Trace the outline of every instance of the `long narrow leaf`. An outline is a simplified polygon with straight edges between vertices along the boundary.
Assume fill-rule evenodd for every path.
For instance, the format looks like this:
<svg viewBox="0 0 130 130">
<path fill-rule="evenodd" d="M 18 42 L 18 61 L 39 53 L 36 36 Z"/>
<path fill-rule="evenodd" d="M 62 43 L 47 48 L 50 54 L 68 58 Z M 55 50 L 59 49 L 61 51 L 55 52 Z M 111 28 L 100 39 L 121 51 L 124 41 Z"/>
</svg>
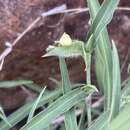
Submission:
<svg viewBox="0 0 130 130">
<path fill-rule="evenodd" d="M 39 84 L 31 83 L 33 84 L 29 84 L 23 85 L 26 87 L 30 89 L 35 92 L 40 93 L 42 90 L 42 86 L 38 85 Z"/>
<path fill-rule="evenodd" d="M 7 119 L 9 123 L 10 122 L 13 126 L 15 125 L 24 119 L 29 113 L 34 103 L 33 101 L 31 102 L 26 104 L 20 108 L 10 115 L 9 116 Z M 62 92 L 60 88 L 59 90 L 57 90 L 53 92 L 51 92 L 43 97 L 41 99 L 37 107 L 37 108 L 41 106 L 42 106 L 47 103 L 51 100 L 56 99 L 60 94 L 61 96 Z M 0 124 L 0 129 L 3 130 L 9 130 L 10 128 L 3 120 Z"/>
<path fill-rule="evenodd" d="M 28 122 L 32 119 L 34 114 L 39 102 L 40 102 L 40 100 L 44 92 L 46 87 L 41 91 L 41 92 L 38 97 L 33 106 L 29 114 L 27 122 Z"/>
<path fill-rule="evenodd" d="M 66 94 L 57 100 L 52 104 L 44 111 L 40 113 L 36 116 L 27 124 L 22 128 L 19 130 L 40 130 L 45 128 L 49 126 L 47 125 L 50 125 L 53 120 L 60 115 L 66 112 L 70 109 L 76 104 L 83 100 L 86 96 L 87 95 L 91 92 L 94 91 L 92 88 L 88 88 L 90 89 L 86 92 L 85 92 L 81 89 L 77 89 L 73 90 L 70 92 Z"/>
<path fill-rule="evenodd" d="M 89 38 L 93 33 L 94 42 L 92 43 L 94 44 L 93 47 L 95 47 L 96 42 L 98 39 L 100 35 L 100 33 L 104 30 L 111 20 L 113 16 L 113 14 L 119 2 L 119 0 L 105 0 L 102 5 L 93 21 L 92 24 L 89 34 Z"/>
<path fill-rule="evenodd" d="M 11 127 L 11 125 L 8 120 L 6 116 L 2 107 L 0 105 L 0 119 L 2 119 L 6 124 L 7 125 L 10 127 Z"/>
<path fill-rule="evenodd" d="M 25 80 L 16 80 L 14 81 L 0 81 L 0 88 L 10 88 L 22 85 L 31 84 L 33 83 L 33 81 Z"/>
<path fill-rule="evenodd" d="M 111 105 L 111 97 L 112 87 L 111 89 L 112 83 L 112 60 L 111 51 L 110 42 L 107 31 L 105 28 L 102 33 L 100 35 L 99 39 L 98 39 L 96 48 L 95 52 L 96 60 L 95 65 L 97 81 L 99 85 L 100 89 L 101 90 L 102 90 L 105 96 L 105 108 L 109 109 Z M 100 6 L 98 0 L 87 0 L 89 9 L 90 10 L 90 14 L 93 22 L 100 8 Z M 93 44 L 95 43 L 91 43 L 95 41 L 93 41 L 88 43 Z"/>
<path fill-rule="evenodd" d="M 66 64 L 64 59 L 62 58 L 59 59 L 60 63 L 60 68 L 62 79 L 62 85 L 63 93 L 65 94 L 69 92 L 70 90 L 71 92 L 71 86 L 68 73 Z M 65 124 L 66 130 L 78 130 L 77 122 L 76 119 L 75 110 L 76 109 L 72 108 L 70 110 L 65 113 Z"/>
<path fill-rule="evenodd" d="M 130 92 L 130 78 L 129 76 L 126 83 L 125 81 L 124 88 L 122 90 L 121 103 L 120 107 L 121 105 L 121 109 L 125 104 L 129 102 Z"/>
<path fill-rule="evenodd" d="M 112 119 L 114 118 L 118 115 L 120 107 L 121 92 L 121 83 L 120 74 L 120 70 L 119 59 L 118 54 L 114 41 L 113 42 L 113 56 L 112 54 L 113 60 L 113 81 L 112 96 L 112 100 L 110 114 L 110 120 L 114 120 Z"/>
<path fill-rule="evenodd" d="M 87 130 L 102 130 L 108 122 L 109 116 L 109 112 L 104 112 L 103 114 L 99 116 L 96 120 Z"/>
<path fill-rule="evenodd" d="M 120 111 L 119 115 L 112 121 L 107 129 L 108 130 L 129 130 L 130 128 L 130 104 L 127 104 L 124 108 L 124 109 Z"/>
</svg>

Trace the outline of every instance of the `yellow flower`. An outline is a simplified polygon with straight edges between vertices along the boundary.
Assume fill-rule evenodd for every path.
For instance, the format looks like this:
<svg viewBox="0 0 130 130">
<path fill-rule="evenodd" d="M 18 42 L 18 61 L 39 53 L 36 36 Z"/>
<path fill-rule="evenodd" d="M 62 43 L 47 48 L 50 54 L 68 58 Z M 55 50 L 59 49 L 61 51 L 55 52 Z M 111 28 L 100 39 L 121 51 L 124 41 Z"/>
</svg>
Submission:
<svg viewBox="0 0 130 130">
<path fill-rule="evenodd" d="M 63 33 L 63 34 L 58 42 L 60 44 L 58 45 L 65 46 L 70 46 L 72 44 L 72 40 L 68 34 L 67 33 Z"/>
</svg>

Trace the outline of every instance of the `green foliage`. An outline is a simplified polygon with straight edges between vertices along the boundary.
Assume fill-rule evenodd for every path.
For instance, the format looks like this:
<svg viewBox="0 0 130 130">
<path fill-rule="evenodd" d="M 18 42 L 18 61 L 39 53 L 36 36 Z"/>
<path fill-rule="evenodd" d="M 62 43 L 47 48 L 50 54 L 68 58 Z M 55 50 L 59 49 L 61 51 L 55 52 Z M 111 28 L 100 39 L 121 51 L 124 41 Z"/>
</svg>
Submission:
<svg viewBox="0 0 130 130">
<path fill-rule="evenodd" d="M 41 92 L 38 97 L 31 110 L 29 114 L 27 122 L 28 122 L 32 119 L 34 114 L 39 102 L 40 102 L 40 100 L 44 92 L 46 87 L 41 91 Z"/>
<path fill-rule="evenodd" d="M 9 123 L 7 118 L 2 107 L 0 105 L 0 117 L 6 124 L 7 125 L 10 127 L 11 127 L 11 124 Z"/>
<path fill-rule="evenodd" d="M 52 78 L 51 79 L 61 88 L 55 90 L 52 92 L 42 90 L 36 86 L 39 86 L 31 81 L 22 80 L 14 81 L 0 81 L 0 88 L 10 88 L 18 86 L 23 85 L 36 92 L 41 93 L 38 97 L 35 102 L 33 101 L 26 104 L 7 117 L 4 114 L 3 109 L 1 109 L 0 117 L 4 120 L 0 122 L 0 130 L 9 130 L 11 126 L 9 125 L 15 125 L 24 119 L 29 115 L 28 122 L 19 130 L 53 130 L 52 123 L 58 116 L 64 115 L 65 118 L 64 121 L 61 125 L 61 130 L 118 130 L 130 130 L 129 118 L 130 120 L 130 107 L 129 103 L 130 99 L 130 78 L 129 78 L 121 84 L 120 65 L 117 49 L 113 40 L 111 43 L 107 30 L 107 26 L 110 22 L 113 16 L 115 10 L 120 0 L 105 0 L 100 7 L 99 0 L 87 0 L 90 16 L 91 24 L 90 29 L 86 42 L 71 39 L 69 35 L 64 33 L 58 42 L 57 40 L 52 47 L 50 44 L 46 50 L 48 52 L 42 57 L 56 56 L 59 58 L 59 62 L 61 75 L 61 81 L 58 81 Z M 65 58 L 70 58 L 77 57 L 80 56 L 83 58 L 85 64 L 86 78 L 86 84 L 77 84 L 71 85 L 67 68 Z M 91 100 L 93 92 L 97 92 L 101 94 L 105 98 L 103 103 L 104 107 L 103 111 L 98 110 L 99 115 L 95 116 L 91 111 L 98 111 L 90 105 L 92 104 Z M 91 83 L 91 59 L 93 54 L 95 54 L 95 69 L 99 90 L 93 85 Z M 79 123 L 77 126 L 77 117 L 75 113 L 76 108 L 84 110 L 80 117 Z M 39 113 L 34 116 L 35 109 L 42 107 L 42 106 L 46 105 L 46 108 Z M 102 104 L 98 104 L 100 105 L 98 109 L 101 109 L 103 108 Z M 85 102 L 86 96 L 89 101 Z M 121 90 L 121 86 L 124 86 L 123 90 Z M 85 117 L 87 114 L 87 122 Z M 44 91 L 44 95 L 42 95 Z"/>
<path fill-rule="evenodd" d="M 25 80 L 17 80 L 15 81 L 0 81 L 0 88 L 11 88 L 22 85 L 31 84 L 33 83 L 33 81 Z"/>
<path fill-rule="evenodd" d="M 129 115 L 130 111 L 130 104 L 126 104 L 128 105 L 124 105 L 126 106 L 122 109 L 124 110 L 121 110 L 118 116 L 110 123 L 108 128 L 105 130 L 129 130 L 130 128 L 130 122 L 129 124 L 130 117 L 130 113 Z"/>
<path fill-rule="evenodd" d="M 95 68 L 97 79 L 98 85 L 99 83 L 100 90 L 102 90 L 105 96 L 105 109 L 109 109 L 110 107 L 111 101 L 111 97 L 112 75 L 112 60 L 110 42 L 107 31 L 103 26 L 104 30 L 99 34 L 99 37 L 96 43 L 95 55 L 96 57 Z M 98 13 L 101 9 L 99 4 L 97 0 L 92 0 L 94 1 L 88 0 L 88 4 L 90 11 L 91 18 L 92 22 L 95 20 Z M 94 47 L 95 47 L 95 41 L 94 39 L 91 43 L 91 46 Z M 94 29 L 90 29 L 93 30 L 89 33 L 93 33 L 89 36 L 93 35 L 94 30 Z M 87 49 L 89 45 L 90 46 L 88 43 L 87 47 Z M 99 25 L 100 24 L 101 21 L 99 21 Z M 97 20 L 97 24 L 98 26 L 98 22 Z M 92 40 L 91 36 L 89 39 L 91 38 Z M 103 16 L 103 11 L 102 14 Z M 93 28 L 92 26 L 91 28 Z"/>
<path fill-rule="evenodd" d="M 114 12 L 119 2 L 119 0 L 105 0 L 100 8 L 98 12 L 97 12 L 96 9 L 94 10 L 96 11 L 92 11 L 92 12 L 96 12 L 96 16 L 95 16 L 93 21 L 92 19 L 92 23 L 91 28 L 89 33 L 88 38 L 92 35 L 94 36 L 91 36 L 95 39 L 94 40 L 92 47 L 93 49 L 95 46 L 96 42 L 98 39 L 102 31 L 104 30 L 111 20 Z M 97 1 L 96 4 L 95 3 L 95 1 L 92 1 L 94 2 L 88 5 L 90 5 L 94 7 L 94 6 L 98 6 L 96 5 L 97 4 Z M 90 2 L 90 0 L 88 0 L 88 4 Z"/>
<path fill-rule="evenodd" d="M 37 115 L 28 123 L 19 130 L 41 130 L 47 127 L 48 127 L 55 118 L 71 109 L 72 107 L 81 101 L 84 100 L 84 99 L 89 93 L 94 91 L 94 89 L 89 87 L 88 86 L 88 90 L 87 93 L 81 89 L 80 88 L 76 89 L 75 89 L 71 91 L 66 94 L 65 94 L 54 102 L 49 106 L 48 107 L 45 111 L 41 112 Z"/>
<path fill-rule="evenodd" d="M 32 108 L 34 103 L 34 101 L 33 101 L 31 102 L 30 102 L 26 104 L 17 110 L 13 113 L 7 117 L 8 122 L 10 122 L 13 126 L 20 122 L 21 121 L 28 115 Z M 43 96 L 40 100 L 37 106 L 37 108 L 38 108 L 55 99 L 61 95 L 62 95 L 62 90 L 60 89 L 58 90 L 56 90 L 50 93 Z M 10 127 L 4 122 L 2 121 L 0 124 L 0 128 L 3 130 L 9 130 Z"/>
<path fill-rule="evenodd" d="M 62 84 L 63 94 L 65 94 L 69 92 L 70 90 L 71 92 L 71 86 L 68 73 L 66 64 L 64 58 L 61 58 L 59 59 L 60 63 L 60 67 L 62 79 Z M 72 108 L 68 111 L 65 113 L 65 124 L 66 130 L 78 130 L 78 128 L 76 118 L 75 111 L 74 107 Z"/>
<path fill-rule="evenodd" d="M 75 57 L 82 56 L 83 54 L 82 50 L 82 46 L 83 42 L 74 40 L 71 45 L 65 46 L 49 46 L 47 49 L 47 55 L 46 53 L 43 57 L 53 56 L 66 57 L 72 57 L 70 58 Z"/>
<path fill-rule="evenodd" d="M 103 130 L 106 125 L 107 125 L 109 117 L 109 112 L 107 111 L 105 112 L 101 115 L 99 117 L 93 124 L 94 125 L 92 125 L 86 130 Z"/>
<path fill-rule="evenodd" d="M 121 85 L 120 72 L 120 68 L 118 55 L 117 50 L 113 41 L 113 51 L 112 55 L 113 59 L 113 73 L 112 78 L 113 76 L 112 87 L 112 98 L 111 107 L 110 111 L 111 109 L 110 116 L 110 120 L 114 119 L 114 117 L 116 117 L 118 115 L 120 107 L 121 93 Z"/>
</svg>

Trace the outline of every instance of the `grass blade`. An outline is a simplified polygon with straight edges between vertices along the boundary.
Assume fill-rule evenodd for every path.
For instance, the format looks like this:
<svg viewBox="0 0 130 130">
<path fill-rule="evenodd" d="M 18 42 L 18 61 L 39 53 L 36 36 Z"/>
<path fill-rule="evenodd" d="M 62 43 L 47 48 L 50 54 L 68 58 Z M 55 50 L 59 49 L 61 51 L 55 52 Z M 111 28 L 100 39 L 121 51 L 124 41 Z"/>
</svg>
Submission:
<svg viewBox="0 0 130 130">
<path fill-rule="evenodd" d="M 129 130 L 130 128 L 130 122 L 129 124 L 130 118 L 130 113 L 129 115 L 130 111 L 130 104 L 126 104 L 128 105 L 125 105 L 124 109 L 120 111 L 119 115 L 112 121 L 107 129 L 108 130 Z"/>
<path fill-rule="evenodd" d="M 106 27 L 110 22 L 113 16 L 113 14 L 119 2 L 119 0 L 105 0 L 101 6 L 101 7 L 98 12 L 92 23 L 92 25 L 88 36 L 90 39 L 90 37 L 93 33 L 93 40 L 94 38 L 93 46 L 91 47 L 95 48 L 96 43 L 100 35 L 100 34 Z"/>
<path fill-rule="evenodd" d="M 77 89 L 73 90 L 70 92 L 69 92 L 63 96 L 58 99 L 54 102 L 44 111 L 40 113 L 31 120 L 30 122 L 20 129 L 21 130 L 38 130 L 43 129 L 47 127 L 49 126 L 47 125 L 50 125 L 53 120 L 60 115 L 66 112 L 70 109 L 76 104 L 83 100 L 86 96 L 87 95 L 91 92 L 95 90 L 91 88 L 89 88 L 89 90 L 87 92 L 82 90 L 83 89 Z"/>
<path fill-rule="evenodd" d="M 66 64 L 64 58 L 59 58 L 60 64 L 60 68 L 62 79 L 62 85 L 63 93 L 65 94 L 69 92 L 70 90 L 71 92 L 71 86 L 68 73 Z M 66 130 L 78 130 L 77 122 L 75 113 L 75 109 L 73 108 L 70 109 L 70 110 L 65 113 L 65 124 Z"/>
<path fill-rule="evenodd" d="M 41 92 L 35 102 L 29 114 L 27 122 L 28 122 L 32 119 L 34 114 L 39 102 L 40 102 L 40 100 L 46 88 L 46 86 Z"/>
<path fill-rule="evenodd" d="M 2 107 L 0 105 L 0 117 L 6 124 L 7 125 L 10 127 L 11 127 L 11 125 L 8 120 L 6 116 Z"/>
<path fill-rule="evenodd" d="M 13 81 L 0 81 L 0 88 L 10 88 L 22 85 L 31 84 L 33 83 L 33 81 L 27 80 L 15 80 Z"/>
<path fill-rule="evenodd" d="M 105 97 L 105 103 L 104 105 L 105 109 L 110 109 L 111 103 L 111 97 L 112 87 L 111 89 L 112 83 L 112 56 L 111 52 L 110 41 L 108 35 L 108 33 L 106 29 L 104 29 L 102 33 L 100 35 L 99 40 L 98 38 L 97 45 L 95 51 L 96 60 L 95 65 L 96 75 L 97 81 L 99 85 L 100 89 L 104 93 Z M 98 0 L 87 0 L 89 9 L 90 10 L 90 14 L 93 22 L 100 8 L 100 6 Z M 92 43 L 90 42 L 90 44 L 94 44 Z"/>
<path fill-rule="evenodd" d="M 26 87 L 35 92 L 40 93 L 42 90 L 42 86 L 41 86 L 37 84 L 33 83 L 34 84 L 29 84 L 23 85 Z"/>
<path fill-rule="evenodd" d="M 15 125 L 25 118 L 29 113 L 34 103 L 33 101 L 31 102 L 30 102 L 26 104 L 20 108 L 10 115 L 9 115 L 7 119 L 13 126 Z M 62 94 L 62 90 L 61 89 L 57 90 L 53 91 L 55 92 L 51 92 L 46 95 L 44 95 L 44 98 L 43 96 L 38 104 L 37 108 L 41 106 L 42 106 L 47 103 L 51 100 L 51 101 L 55 99 Z M 10 128 L 6 123 L 2 121 L 1 123 L 0 121 L 0 128 L 3 130 L 9 130 Z"/>
<path fill-rule="evenodd" d="M 81 116 L 79 124 L 79 128 L 80 130 L 84 130 L 84 127 L 86 127 L 82 124 L 85 124 L 85 114 L 87 113 L 88 126 L 91 124 L 92 120 L 91 113 L 92 115 L 91 110 L 91 95 L 90 93 L 88 102 L 84 105 L 83 112 Z M 86 52 L 85 47 L 85 46 L 82 47 L 83 51 L 83 57 L 85 64 L 86 68 L 85 66 L 86 76 L 86 84 L 91 85 L 91 53 Z"/>
<path fill-rule="evenodd" d="M 96 119 L 96 121 L 86 130 L 101 130 L 105 127 L 108 122 L 109 116 L 109 112 L 105 112 L 100 116 Z"/>
<path fill-rule="evenodd" d="M 130 78 L 129 76 L 124 84 L 123 82 L 124 86 L 123 84 L 124 88 L 122 89 L 121 102 L 121 106 L 120 104 L 121 108 L 127 103 L 129 103 L 130 89 Z"/>
<path fill-rule="evenodd" d="M 119 59 L 118 54 L 114 41 L 113 42 L 113 56 L 112 54 L 113 60 L 113 81 L 112 96 L 112 100 L 110 114 L 110 120 L 112 120 L 118 115 L 120 107 L 121 92 L 121 83 L 120 74 L 120 70 Z"/>
</svg>

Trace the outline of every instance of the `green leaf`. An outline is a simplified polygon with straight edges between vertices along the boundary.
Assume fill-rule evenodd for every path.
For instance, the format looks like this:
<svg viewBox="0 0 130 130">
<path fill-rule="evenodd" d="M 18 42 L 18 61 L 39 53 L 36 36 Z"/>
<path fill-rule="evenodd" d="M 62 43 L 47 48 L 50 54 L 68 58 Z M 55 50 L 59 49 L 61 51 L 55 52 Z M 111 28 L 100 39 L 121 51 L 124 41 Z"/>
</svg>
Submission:
<svg viewBox="0 0 130 130">
<path fill-rule="evenodd" d="M 38 85 L 39 84 L 31 83 L 33 84 L 29 84 L 23 85 L 26 87 L 30 89 L 35 92 L 40 93 L 42 90 L 42 86 Z"/>
<path fill-rule="evenodd" d="M 113 54 L 112 52 L 113 56 L 112 54 L 113 60 L 113 80 L 112 95 L 112 100 L 110 112 L 110 120 L 112 120 L 118 115 L 120 107 L 121 92 L 121 83 L 120 74 L 120 70 L 119 59 L 118 54 L 114 41 L 112 42 L 113 48 Z"/>
<path fill-rule="evenodd" d="M 61 73 L 62 81 L 62 86 L 63 92 L 64 94 L 70 91 L 71 90 L 71 86 L 70 82 L 67 68 L 64 58 L 59 58 L 60 69 Z"/>
<path fill-rule="evenodd" d="M 86 47 L 85 49 L 85 45 L 82 46 L 83 53 L 83 57 L 85 64 L 86 78 L 86 84 L 91 85 L 91 59 L 92 55 L 91 52 L 87 52 Z M 88 126 L 91 124 L 92 120 L 91 113 L 92 115 L 91 110 L 91 95 L 89 95 L 89 101 L 84 105 L 83 112 L 81 116 L 79 124 L 79 128 L 80 130 L 84 130 L 84 127 L 86 127 L 82 124 L 85 124 L 86 120 L 85 119 L 85 114 L 87 113 Z M 90 41 L 92 40 L 88 41 L 88 42 L 92 42 Z"/>
<path fill-rule="evenodd" d="M 84 100 L 84 99 L 90 92 L 95 91 L 91 88 L 87 89 L 90 91 L 86 92 L 85 92 L 81 89 L 77 89 L 73 90 L 70 92 L 69 92 L 58 99 L 54 102 L 44 111 L 40 113 L 31 120 L 30 122 L 20 129 L 21 130 L 38 130 L 43 129 L 47 127 L 48 127 L 55 118 L 71 109 L 72 107 L 81 101 Z"/>
<path fill-rule="evenodd" d="M 69 92 L 70 90 L 71 92 L 71 83 L 70 82 L 68 73 L 66 64 L 64 59 L 63 58 L 59 58 L 60 64 L 60 68 L 62 80 L 62 85 L 63 93 L 65 94 Z M 77 122 L 75 113 L 75 109 L 73 108 L 70 109 L 70 110 L 65 113 L 65 124 L 66 130 L 78 130 Z"/>
<path fill-rule="evenodd" d="M 34 103 L 33 101 L 31 102 L 30 102 L 26 104 L 17 110 L 13 113 L 7 117 L 7 119 L 13 126 L 15 125 L 25 118 L 29 113 Z M 56 90 L 45 95 L 43 95 L 45 96 L 41 98 L 39 103 L 38 104 L 37 108 L 38 108 L 49 102 L 55 99 L 61 95 L 62 93 L 61 89 L 57 90 Z M 10 128 L 6 123 L 2 121 L 1 123 L 0 121 L 0 126 L 1 130 L 9 130 Z"/>
<path fill-rule="evenodd" d="M 122 90 L 122 98 L 123 98 L 130 95 L 130 82 L 128 82 Z"/>
<path fill-rule="evenodd" d="M 99 84 L 100 90 L 104 93 L 105 97 L 105 103 L 104 105 L 105 109 L 110 109 L 111 103 L 112 85 L 112 56 L 111 51 L 110 42 L 107 31 L 105 28 L 100 35 L 99 39 L 98 39 L 96 48 L 95 49 L 96 62 L 95 63 L 96 76 L 98 84 Z M 99 4 L 98 0 L 87 0 L 88 2 L 88 6 L 89 8 L 92 21 L 94 21 L 95 18 L 99 10 L 101 9 Z M 90 34 L 90 39 L 91 37 L 92 41 L 88 43 L 93 44 L 94 44 L 94 40 L 92 38 Z M 87 45 L 85 46 L 89 46 L 91 45 Z M 94 47 L 93 48 L 94 50 Z"/>
<path fill-rule="evenodd" d="M 89 34 L 88 38 L 89 37 L 92 35 L 93 35 L 94 40 L 93 44 L 96 44 L 97 41 L 100 35 L 100 34 L 106 27 L 110 22 L 113 16 L 113 14 L 119 2 L 119 0 L 105 0 L 101 6 L 101 7 L 98 12 L 92 23 L 91 28 Z M 91 6 L 93 6 L 92 3 Z M 95 47 L 95 45 L 92 46 Z M 93 10 L 92 12 L 94 12 Z"/>
<path fill-rule="evenodd" d="M 16 80 L 14 81 L 0 81 L 0 88 L 10 88 L 22 85 L 31 84 L 33 83 L 33 81 L 27 80 Z"/>
<path fill-rule="evenodd" d="M 130 104 L 126 104 L 128 105 L 125 105 L 124 109 L 120 111 L 119 115 L 111 122 L 109 126 L 106 130 L 129 130 L 130 128 L 130 122 L 129 124 L 130 120 Z"/>
<path fill-rule="evenodd" d="M 51 124 L 50 126 L 49 126 L 43 130 L 53 130 L 53 128 Z"/>
<path fill-rule="evenodd" d="M 103 114 L 98 117 L 95 121 L 87 130 L 106 130 L 103 128 L 105 128 L 108 122 L 109 116 L 109 112 L 104 112 Z"/>
<path fill-rule="evenodd" d="M 82 56 L 82 46 L 83 42 L 74 40 L 71 45 L 67 46 L 50 46 L 46 49 L 47 51 L 47 52 L 43 57 L 53 56 L 64 57 L 75 57 Z"/>
<path fill-rule="evenodd" d="M 10 127 L 11 127 L 11 125 L 8 120 L 6 116 L 2 107 L 0 105 L 0 117 L 6 124 L 7 125 Z"/>
<path fill-rule="evenodd" d="M 130 63 L 129 63 L 127 71 L 129 74 L 130 70 Z"/>
<path fill-rule="evenodd" d="M 38 105 L 38 103 L 39 103 L 42 96 L 46 88 L 45 86 L 44 88 L 39 95 L 34 104 L 29 114 L 27 122 L 29 122 L 33 117 L 35 111 Z"/>
<path fill-rule="evenodd" d="M 92 92 L 97 92 L 98 93 L 99 92 L 95 85 L 87 84 L 89 85 L 84 85 L 81 89 L 86 92 L 90 91 L 91 89 L 95 91 Z"/>
<path fill-rule="evenodd" d="M 81 130 L 84 129 L 84 126 L 81 126 L 86 122 L 84 122 L 85 121 L 85 115 L 84 115 L 87 112 L 88 123 L 91 123 L 91 115 L 88 115 L 91 114 L 91 110 L 90 109 L 92 108 L 89 106 L 90 108 L 88 108 L 88 105 L 85 104 L 83 109 L 84 109 L 83 111 L 83 114 L 81 115 L 81 118 L 79 123 L 79 127 Z M 98 92 L 98 89 L 94 85 L 89 84 L 84 86 L 84 87 L 80 88 L 87 92 L 90 88 L 93 88 L 95 90 L 95 92 Z M 89 94 L 89 97 L 92 93 Z M 90 124 L 87 124 L 90 125 Z M 85 110 L 86 109 L 86 110 Z M 90 116 L 90 117 L 89 116 Z M 90 119 L 89 118 L 90 118 Z M 90 122 L 89 122 L 90 121 Z"/>
<path fill-rule="evenodd" d="M 121 109 L 125 104 L 130 102 L 130 77 L 129 77 L 124 81 L 123 86 L 124 86 L 122 90 L 121 101 Z"/>
</svg>

